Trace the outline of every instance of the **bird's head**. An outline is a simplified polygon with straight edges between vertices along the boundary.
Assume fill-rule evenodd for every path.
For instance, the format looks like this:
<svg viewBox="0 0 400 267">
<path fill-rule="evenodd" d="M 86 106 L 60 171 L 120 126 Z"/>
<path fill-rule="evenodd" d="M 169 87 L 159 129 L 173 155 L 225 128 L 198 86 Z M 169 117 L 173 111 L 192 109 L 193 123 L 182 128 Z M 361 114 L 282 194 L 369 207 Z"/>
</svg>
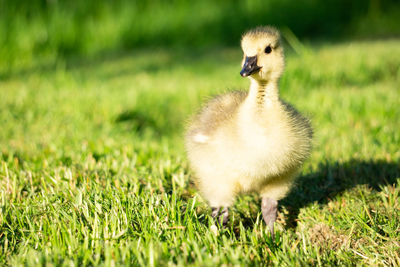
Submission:
<svg viewBox="0 0 400 267">
<path fill-rule="evenodd" d="M 269 26 L 258 27 L 245 33 L 242 38 L 241 42 L 241 46 L 244 54 L 242 64 L 242 69 L 240 73 L 241 77 L 249 77 L 260 82 L 267 82 L 271 80 L 278 80 L 282 73 L 284 68 L 284 58 L 280 35 L 279 31 L 274 28 Z"/>
</svg>

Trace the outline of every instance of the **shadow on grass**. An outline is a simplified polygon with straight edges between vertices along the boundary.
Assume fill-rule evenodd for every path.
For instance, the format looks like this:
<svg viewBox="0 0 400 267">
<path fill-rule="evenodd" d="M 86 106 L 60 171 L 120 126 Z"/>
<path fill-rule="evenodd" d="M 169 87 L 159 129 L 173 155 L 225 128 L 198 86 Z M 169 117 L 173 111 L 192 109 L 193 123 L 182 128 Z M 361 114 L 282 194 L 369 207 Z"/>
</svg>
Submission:
<svg viewBox="0 0 400 267">
<path fill-rule="evenodd" d="M 126 110 L 117 115 L 114 120 L 115 125 L 123 129 L 141 136 L 146 135 L 150 135 L 158 137 L 169 137 L 181 133 L 183 125 L 182 123 L 185 119 L 185 113 L 177 111 L 177 107 L 179 104 L 180 99 L 178 95 L 174 94 L 167 95 L 167 94 L 157 97 L 152 98 L 148 94 L 138 96 L 138 104 L 131 109 Z"/>
<path fill-rule="evenodd" d="M 86 77 L 94 71 L 109 64 L 128 59 L 132 61 L 128 68 L 119 66 L 109 69 L 105 72 L 98 74 L 99 78 L 105 80 L 121 76 L 137 74 L 138 72 L 153 73 L 167 68 L 171 66 L 171 62 L 158 60 L 159 59 L 149 57 L 149 60 L 143 60 L 144 55 L 148 55 L 150 50 L 142 49 L 135 52 L 128 51 L 109 52 L 94 56 L 71 56 L 55 60 L 53 62 L 43 63 L 38 63 L 33 66 L 23 68 L 15 70 L 7 70 L 0 72 L 0 82 L 19 77 L 28 77 L 35 74 L 46 75 L 53 75 L 58 71 L 83 71 Z"/>
<path fill-rule="evenodd" d="M 161 130 L 157 123 L 152 117 L 145 113 L 140 111 L 141 110 L 127 110 L 118 115 L 116 119 L 115 120 L 116 123 L 123 123 L 128 124 L 130 129 L 138 133 L 142 133 L 147 129 L 145 128 L 149 128 L 152 130 L 157 133 Z"/>
<path fill-rule="evenodd" d="M 73 55 L 56 59 L 50 62 L 44 63 L 37 63 L 32 66 L 28 66 L 15 69 L 0 70 L 0 81 L 6 81 L 10 79 L 21 78 L 26 78 L 32 75 L 53 75 L 58 72 L 78 72 L 84 77 L 92 77 L 96 75 L 97 79 L 105 80 L 142 73 L 153 74 L 162 71 L 170 71 L 176 68 L 192 66 L 201 62 L 205 62 L 211 65 L 216 65 L 228 59 L 230 54 L 221 53 L 222 49 L 226 51 L 232 49 L 230 46 L 216 46 L 212 47 L 190 48 L 180 47 L 173 49 L 158 47 L 139 48 L 105 52 L 101 54 L 89 56 L 79 55 Z M 241 51 L 235 42 L 234 51 Z"/>
<path fill-rule="evenodd" d="M 400 163 L 388 162 L 383 160 L 369 161 L 359 161 L 354 159 L 343 163 L 335 162 L 333 163 L 329 162 L 321 163 L 316 170 L 302 176 L 298 177 L 295 185 L 289 194 L 279 202 L 279 207 L 284 206 L 289 212 L 285 219 L 287 228 L 295 228 L 297 225 L 298 216 L 301 209 L 312 203 L 316 202 L 322 205 L 326 204 L 336 196 L 358 185 L 366 185 L 380 192 L 383 186 L 396 184 L 396 179 L 400 177 Z M 238 215 L 234 223 L 234 229 L 238 229 L 239 221 L 246 228 L 250 228 L 254 226 L 257 217 L 260 213 L 260 198 L 255 194 L 252 196 L 241 196 L 242 201 L 237 201 L 235 205 L 235 211 Z M 262 216 L 258 219 L 262 220 Z"/>
<path fill-rule="evenodd" d="M 358 185 L 364 184 L 378 191 L 382 189 L 383 186 L 395 184 L 396 179 L 400 177 L 400 163 L 388 162 L 383 160 L 369 161 L 352 160 L 342 163 L 336 162 L 332 163 L 326 162 L 319 165 L 318 169 L 308 174 L 299 177 L 294 187 L 287 197 L 280 201 L 280 205 L 284 206 L 288 209 L 289 213 L 287 220 L 288 227 L 296 227 L 297 223 L 297 218 L 301 208 L 305 207 L 310 204 L 316 202 L 320 204 L 326 204 L 339 194 Z"/>
</svg>

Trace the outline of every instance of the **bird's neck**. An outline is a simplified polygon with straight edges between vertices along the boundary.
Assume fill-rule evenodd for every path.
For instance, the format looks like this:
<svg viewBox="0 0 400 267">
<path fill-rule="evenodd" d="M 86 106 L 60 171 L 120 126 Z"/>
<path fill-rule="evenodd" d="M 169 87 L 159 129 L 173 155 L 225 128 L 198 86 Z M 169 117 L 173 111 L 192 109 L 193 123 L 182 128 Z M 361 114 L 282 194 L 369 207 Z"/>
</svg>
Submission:
<svg viewBox="0 0 400 267">
<path fill-rule="evenodd" d="M 249 102 L 253 105 L 256 105 L 257 107 L 262 109 L 274 106 L 274 104 L 278 103 L 279 101 L 278 80 L 262 81 L 258 81 L 254 79 L 250 79 L 251 81 L 249 93 L 248 98 Z"/>
</svg>

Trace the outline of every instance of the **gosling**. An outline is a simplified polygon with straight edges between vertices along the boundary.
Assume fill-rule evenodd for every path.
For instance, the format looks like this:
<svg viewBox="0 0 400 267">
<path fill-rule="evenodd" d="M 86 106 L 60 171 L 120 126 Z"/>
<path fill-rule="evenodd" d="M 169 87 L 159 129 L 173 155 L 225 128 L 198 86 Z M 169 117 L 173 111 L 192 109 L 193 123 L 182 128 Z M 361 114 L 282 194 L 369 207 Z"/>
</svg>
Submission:
<svg viewBox="0 0 400 267">
<path fill-rule="evenodd" d="M 244 34 L 241 41 L 241 46 L 244 54 L 240 76 L 250 78 L 250 87 L 248 92 L 235 91 L 218 96 L 209 102 L 199 113 L 189 125 L 185 140 L 186 149 L 190 164 L 195 173 L 197 185 L 202 195 L 209 203 L 212 209 L 212 217 L 216 220 L 221 220 L 224 225 L 228 219 L 228 209 L 233 203 L 238 193 L 255 192 L 259 193 L 262 199 L 261 207 L 263 218 L 269 229 L 272 237 L 274 237 L 274 225 L 277 215 L 278 200 L 282 199 L 289 191 L 302 164 L 308 157 L 311 151 L 312 129 L 308 120 L 299 113 L 290 105 L 279 98 L 279 80 L 284 69 L 284 54 L 279 31 L 272 27 L 267 26 L 253 29 Z"/>
</svg>

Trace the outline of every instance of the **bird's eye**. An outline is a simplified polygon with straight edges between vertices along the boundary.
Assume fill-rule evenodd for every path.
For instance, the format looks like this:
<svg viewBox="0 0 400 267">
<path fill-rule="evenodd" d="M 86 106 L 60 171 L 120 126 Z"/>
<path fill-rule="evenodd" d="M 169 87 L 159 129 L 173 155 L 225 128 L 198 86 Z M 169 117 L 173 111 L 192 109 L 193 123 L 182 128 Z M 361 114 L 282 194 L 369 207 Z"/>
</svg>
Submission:
<svg viewBox="0 0 400 267">
<path fill-rule="evenodd" d="M 267 54 L 271 53 L 272 49 L 270 45 L 268 45 L 265 49 L 265 53 L 267 53 Z"/>
</svg>

